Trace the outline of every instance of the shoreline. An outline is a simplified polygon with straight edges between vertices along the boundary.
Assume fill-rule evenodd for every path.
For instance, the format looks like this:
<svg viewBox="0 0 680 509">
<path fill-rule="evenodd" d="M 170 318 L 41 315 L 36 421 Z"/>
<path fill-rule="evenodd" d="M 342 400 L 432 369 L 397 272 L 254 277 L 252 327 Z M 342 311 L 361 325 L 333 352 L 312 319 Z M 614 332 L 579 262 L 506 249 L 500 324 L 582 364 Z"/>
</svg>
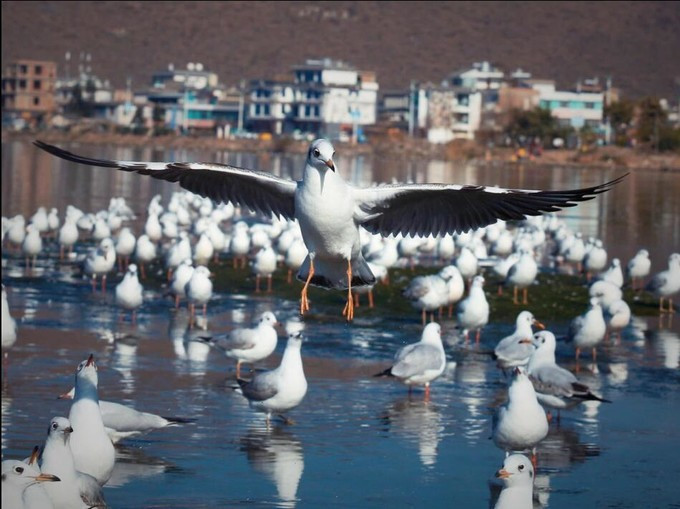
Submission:
<svg viewBox="0 0 680 509">
<path fill-rule="evenodd" d="M 541 156 L 515 160 L 515 149 L 502 147 L 486 148 L 475 142 L 466 140 L 456 140 L 447 144 L 435 145 L 423 139 L 411 139 L 404 135 L 371 137 L 367 143 L 357 145 L 341 142 L 333 143 L 343 155 L 351 156 L 362 155 L 370 157 L 377 156 L 419 161 L 423 159 L 481 165 L 513 164 L 544 166 L 585 167 L 596 169 L 614 169 L 680 172 L 680 153 L 675 152 L 661 153 L 652 153 L 637 149 L 612 146 L 598 147 L 585 151 L 563 149 L 544 151 Z M 31 141 L 38 139 L 50 143 L 80 143 L 100 145 L 131 146 L 151 146 L 158 149 L 175 148 L 214 150 L 237 152 L 263 152 L 303 154 L 307 151 L 310 142 L 293 140 L 289 138 L 255 139 L 237 138 L 223 139 L 174 135 L 152 136 L 110 133 L 80 132 L 64 132 L 53 130 L 30 132 L 14 132 L 2 130 L 2 141 Z"/>
</svg>

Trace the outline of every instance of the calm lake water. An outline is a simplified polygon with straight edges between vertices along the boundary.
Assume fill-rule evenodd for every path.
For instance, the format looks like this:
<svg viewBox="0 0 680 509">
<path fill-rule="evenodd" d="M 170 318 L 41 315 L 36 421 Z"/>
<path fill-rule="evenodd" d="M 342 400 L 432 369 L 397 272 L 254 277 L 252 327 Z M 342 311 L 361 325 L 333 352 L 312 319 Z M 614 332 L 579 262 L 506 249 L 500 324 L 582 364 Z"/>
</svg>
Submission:
<svg viewBox="0 0 680 509">
<path fill-rule="evenodd" d="M 50 417 L 68 414 L 69 404 L 55 398 L 71 387 L 75 366 L 93 351 L 100 369 L 100 397 L 159 414 L 195 418 L 197 422 L 129 439 L 117 447 L 119 461 L 104 494 L 112 507 L 484 507 L 493 506 L 490 482 L 505 456 L 489 439 L 493 409 L 505 399 L 506 382 L 489 357 L 462 347 L 450 319 L 441 322 L 450 364 L 444 376 L 433 384 L 430 402 L 395 381 L 370 376 L 388 367 L 396 348 L 420 338 L 419 313 L 403 317 L 386 308 L 378 317 L 364 318 L 359 307 L 354 324 L 348 325 L 337 315 L 311 315 L 305 322 L 303 359 L 310 390 L 301 405 L 290 413 L 296 424 L 265 430 L 263 417 L 251 411 L 241 396 L 233 391 L 234 365 L 220 353 L 188 341 L 186 310 L 175 312 L 162 290 L 147 290 L 137 326 L 118 321 L 111 284 L 106 294 L 94 294 L 73 265 L 57 263 L 54 246 L 32 274 L 24 274 L 22 259 L 3 251 L 2 282 L 8 288 L 10 308 L 19 325 L 19 338 L 2 373 L 2 458 L 25 458 L 34 445 L 42 444 Z M 565 413 L 540 446 L 535 489 L 536 507 L 678 507 L 680 495 L 676 477 L 680 467 L 680 318 L 637 317 L 619 344 L 602 346 L 597 366 L 583 364 L 579 377 L 613 404 L 587 403 Z M 57 159 L 23 142 L 2 143 L 2 215 L 32 214 L 39 205 L 63 209 L 68 202 L 92 213 L 107 206 L 111 196 L 123 196 L 141 217 L 151 196 L 161 193 L 164 205 L 176 186 L 136 175 L 78 166 Z M 665 269 L 669 253 L 680 250 L 680 174 L 636 171 L 612 191 L 560 214 L 574 230 L 602 238 L 612 257 L 619 256 L 624 264 L 641 246 L 651 251 L 653 273 Z M 349 180 L 362 185 L 394 179 L 553 189 L 591 186 L 618 177 L 623 171 L 578 168 L 458 167 L 442 162 L 404 163 L 339 156 L 338 167 Z M 294 156 L 146 150 L 71 145 L 65 148 L 96 157 L 138 160 L 204 160 L 272 170 L 283 177 L 300 178 L 303 159 Z M 297 317 L 298 302 L 274 295 L 253 297 L 218 287 L 209 307 L 209 330 L 218 334 L 248 323 L 263 310 L 273 310 L 281 322 Z M 493 319 L 482 334 L 482 349 L 489 349 L 514 329 L 514 323 Z M 540 317 L 558 336 L 566 332 L 570 317 Z M 558 345 L 558 363 L 573 369 L 571 347 Z M 275 355 L 264 366 L 276 366 L 285 345 L 281 339 Z"/>
</svg>

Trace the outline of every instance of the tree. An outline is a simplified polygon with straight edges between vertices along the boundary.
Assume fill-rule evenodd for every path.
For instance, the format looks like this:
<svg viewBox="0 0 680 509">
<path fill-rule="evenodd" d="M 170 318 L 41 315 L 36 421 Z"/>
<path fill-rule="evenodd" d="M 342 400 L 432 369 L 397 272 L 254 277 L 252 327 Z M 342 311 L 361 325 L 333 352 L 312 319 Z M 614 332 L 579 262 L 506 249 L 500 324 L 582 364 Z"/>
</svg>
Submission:
<svg viewBox="0 0 680 509">
<path fill-rule="evenodd" d="M 636 132 L 636 138 L 639 143 L 648 145 L 655 149 L 659 149 L 659 135 L 662 128 L 666 125 L 667 115 L 657 97 L 645 97 L 638 102 L 637 107 L 638 110 Z"/>
<path fill-rule="evenodd" d="M 604 116 L 609 122 L 613 131 L 615 144 L 623 146 L 628 145 L 628 131 L 631 127 L 634 116 L 635 108 L 635 104 L 632 100 L 621 99 L 619 101 L 606 105 L 604 109 Z"/>
<path fill-rule="evenodd" d="M 532 110 L 512 110 L 509 122 L 505 130 L 505 134 L 511 138 L 516 144 L 523 145 L 536 139 L 540 140 L 541 145 L 545 147 L 552 147 L 552 139 L 559 138 L 566 139 L 569 133 L 574 130 L 570 127 L 560 126 L 556 118 L 553 117 L 550 110 L 542 108 L 536 108 Z"/>
</svg>

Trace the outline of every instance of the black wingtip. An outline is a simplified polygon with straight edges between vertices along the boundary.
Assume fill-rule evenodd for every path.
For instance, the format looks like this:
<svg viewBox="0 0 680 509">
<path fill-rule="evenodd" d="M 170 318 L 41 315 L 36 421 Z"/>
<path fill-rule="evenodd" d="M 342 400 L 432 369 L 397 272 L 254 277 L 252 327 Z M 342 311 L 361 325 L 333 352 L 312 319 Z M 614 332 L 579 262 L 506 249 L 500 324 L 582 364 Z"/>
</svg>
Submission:
<svg viewBox="0 0 680 509">
<path fill-rule="evenodd" d="M 373 375 L 373 377 L 392 376 L 394 376 L 391 372 L 392 367 L 390 367 L 383 371 Z"/>
<path fill-rule="evenodd" d="M 97 159 L 80 156 L 50 144 L 37 140 L 36 140 L 32 143 L 37 147 L 55 156 L 72 162 L 100 167 L 126 169 L 127 168 L 121 168 L 119 164 L 113 161 Z"/>
<path fill-rule="evenodd" d="M 183 424 L 187 424 L 197 422 L 198 419 L 194 418 L 187 418 L 175 417 L 161 416 L 172 424 L 177 424 L 175 425 Z"/>
</svg>

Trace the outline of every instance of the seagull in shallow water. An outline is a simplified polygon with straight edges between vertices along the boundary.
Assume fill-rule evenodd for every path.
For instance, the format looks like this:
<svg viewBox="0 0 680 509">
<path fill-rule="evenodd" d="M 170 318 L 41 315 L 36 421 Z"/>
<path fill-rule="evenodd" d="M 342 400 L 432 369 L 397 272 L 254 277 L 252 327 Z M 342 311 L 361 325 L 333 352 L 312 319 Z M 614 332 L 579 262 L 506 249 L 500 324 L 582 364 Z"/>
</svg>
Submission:
<svg viewBox="0 0 680 509">
<path fill-rule="evenodd" d="M 394 376 L 409 386 L 409 394 L 413 385 L 425 385 L 425 399 L 429 398 L 430 390 L 430 383 L 437 378 L 444 372 L 446 365 L 446 357 L 441 338 L 441 326 L 434 322 L 425 326 L 419 342 L 407 345 L 398 350 L 395 356 L 393 366 L 374 376 Z"/>
<path fill-rule="evenodd" d="M 519 313 L 516 319 L 516 326 L 514 332 L 500 340 L 494 350 L 498 366 L 504 370 L 510 368 L 526 365 L 534 351 L 534 347 L 532 341 L 533 334 L 532 325 L 544 330 L 545 326 L 538 321 L 530 311 L 525 310 Z"/>
<path fill-rule="evenodd" d="M 300 352 L 302 343 L 301 332 L 295 331 L 288 335 L 288 342 L 279 366 L 273 370 L 256 374 L 252 380 L 248 381 L 241 379 L 237 380 L 242 394 L 249 402 L 251 408 L 266 414 L 266 421 L 268 427 L 273 412 L 282 416 L 286 422 L 291 422 L 281 414 L 299 405 L 306 394 L 308 385 L 304 373 L 302 360 Z"/>
<path fill-rule="evenodd" d="M 505 189 L 494 187 L 442 184 L 392 184 L 360 189 L 349 184 L 340 176 L 334 161 L 335 149 L 328 140 L 319 139 L 312 142 L 308 151 L 302 180 L 297 182 L 277 177 L 268 173 L 214 163 L 112 161 L 80 156 L 40 141 L 34 141 L 36 146 L 58 157 L 78 163 L 136 172 L 156 178 L 178 183 L 186 189 L 219 202 L 229 201 L 265 214 L 274 214 L 290 220 L 297 219 L 309 253 L 298 274 L 298 279 L 305 282 L 301 294 L 300 313 L 304 314 L 309 308 L 308 289 L 311 285 L 348 291 L 343 314 L 350 321 L 354 313 L 352 286 L 371 285 L 376 281 L 361 252 L 359 228 L 363 227 L 371 233 L 385 235 L 441 235 L 459 233 L 491 224 L 499 220 L 517 220 L 575 205 L 608 190 L 624 177 L 585 189 L 554 191 Z"/>
<path fill-rule="evenodd" d="M 673 295 L 680 291 L 680 253 L 674 253 L 669 256 L 668 265 L 668 269 L 656 274 L 648 283 L 645 288 L 659 298 L 659 309 L 660 313 L 674 313 L 673 304 Z M 663 303 L 665 298 L 669 300 L 668 309 L 664 308 Z"/>
<path fill-rule="evenodd" d="M 108 507 L 105 501 L 102 488 L 94 477 L 78 471 L 75 467 L 73 455 L 70 448 L 70 436 L 73 431 L 69 420 L 64 417 L 54 417 L 50 422 L 47 439 L 40 458 L 40 469 L 53 473 L 60 478 L 60 483 L 48 483 L 43 486 L 56 509 L 63 509 L 101 507 Z"/>
<path fill-rule="evenodd" d="M 76 469 L 92 476 L 102 485 L 106 484 L 112 473 L 115 461 L 115 451 L 112 443 L 104 427 L 101 413 L 99 408 L 97 367 L 92 354 L 87 359 L 81 362 L 76 370 L 74 400 L 70 410 L 68 418 L 74 430 L 70 439 L 70 447 L 73 454 Z"/>
<path fill-rule="evenodd" d="M 584 401 L 591 400 L 603 402 L 611 402 L 593 394 L 587 385 L 579 381 L 574 374 L 556 364 L 555 357 L 556 339 L 553 333 L 547 330 L 537 332 L 533 337 L 533 343 L 536 349 L 530 359 L 527 368 L 527 372 L 535 390 L 538 401 L 543 405 L 558 410 L 558 420 L 560 410 L 570 408 Z"/>
<path fill-rule="evenodd" d="M 528 457 L 521 454 L 513 454 L 505 458 L 502 469 L 496 472 L 496 477 L 501 479 L 503 483 L 503 488 L 493 509 L 529 509 L 533 508 L 533 498 L 534 468 Z"/>
</svg>

